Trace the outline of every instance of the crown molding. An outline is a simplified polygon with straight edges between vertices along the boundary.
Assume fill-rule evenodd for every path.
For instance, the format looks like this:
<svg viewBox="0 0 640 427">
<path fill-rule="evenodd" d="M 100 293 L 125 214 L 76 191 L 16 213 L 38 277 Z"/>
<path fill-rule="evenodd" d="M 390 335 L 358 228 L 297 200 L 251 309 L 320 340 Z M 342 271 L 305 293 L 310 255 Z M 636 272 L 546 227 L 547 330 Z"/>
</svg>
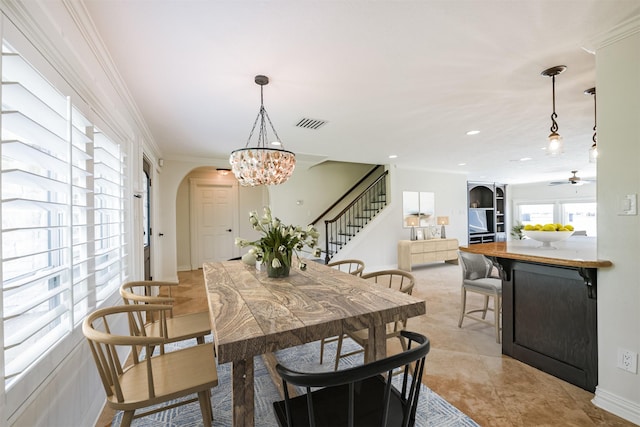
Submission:
<svg viewBox="0 0 640 427">
<path fill-rule="evenodd" d="M 123 141 L 137 142 L 136 133 L 156 157 L 162 157 L 158 146 L 131 95 L 113 62 L 87 11 L 83 1 L 61 0 L 49 0 L 45 2 L 10 0 L 0 0 L 0 6 L 4 14 L 22 33 L 86 105 L 104 124 L 116 137 Z M 92 58 L 84 58 L 71 43 L 72 39 L 82 41 L 91 53 Z M 55 12 L 65 13 L 75 27 L 69 28 L 66 23 L 56 22 Z M 100 93 L 96 90 L 101 86 L 98 81 L 105 83 L 111 91 L 111 97 L 117 97 L 119 102 L 110 98 L 109 94 Z M 122 104 L 125 108 L 124 114 L 115 105 Z M 80 71 L 85 71 L 84 79 Z M 96 65 L 101 68 L 96 71 Z"/>
<path fill-rule="evenodd" d="M 640 16 L 635 16 L 630 18 L 618 25 L 587 40 L 583 48 L 586 52 L 594 53 L 598 50 L 613 44 L 621 40 L 634 35 L 640 32 Z"/>
<path fill-rule="evenodd" d="M 163 156 L 135 101 L 118 70 L 110 54 L 96 28 L 86 8 L 84 1 L 59 0 L 65 7 L 70 17 L 74 22 L 84 41 L 102 70 L 111 87 L 122 101 L 127 109 L 127 113 L 130 115 L 137 130 L 147 146 L 157 159 Z"/>
</svg>

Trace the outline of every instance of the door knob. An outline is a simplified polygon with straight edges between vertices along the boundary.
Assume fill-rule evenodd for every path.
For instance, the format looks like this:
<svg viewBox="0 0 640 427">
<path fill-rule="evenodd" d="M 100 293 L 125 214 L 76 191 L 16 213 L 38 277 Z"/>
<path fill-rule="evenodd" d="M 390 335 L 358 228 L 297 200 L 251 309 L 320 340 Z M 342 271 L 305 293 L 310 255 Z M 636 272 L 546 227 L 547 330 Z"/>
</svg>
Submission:
<svg viewBox="0 0 640 427">
<path fill-rule="evenodd" d="M 228 229 L 225 231 L 229 232 L 232 232 L 232 229 Z"/>
</svg>

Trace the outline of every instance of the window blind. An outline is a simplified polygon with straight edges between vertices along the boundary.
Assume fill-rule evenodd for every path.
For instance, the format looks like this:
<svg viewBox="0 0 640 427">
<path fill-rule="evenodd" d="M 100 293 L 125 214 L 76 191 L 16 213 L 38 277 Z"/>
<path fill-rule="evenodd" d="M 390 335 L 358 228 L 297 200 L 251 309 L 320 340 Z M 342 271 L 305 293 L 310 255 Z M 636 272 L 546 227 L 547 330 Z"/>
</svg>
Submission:
<svg viewBox="0 0 640 427">
<path fill-rule="evenodd" d="M 86 315 L 114 292 L 125 278 L 126 240 L 124 230 L 124 156 L 120 146 L 93 125 L 73 104 L 71 97 L 56 89 L 4 40 L 2 50 L 1 180 L 2 188 L 2 298 L 4 337 L 3 343 L 5 384 L 7 389 L 42 358 L 80 323 Z"/>
</svg>

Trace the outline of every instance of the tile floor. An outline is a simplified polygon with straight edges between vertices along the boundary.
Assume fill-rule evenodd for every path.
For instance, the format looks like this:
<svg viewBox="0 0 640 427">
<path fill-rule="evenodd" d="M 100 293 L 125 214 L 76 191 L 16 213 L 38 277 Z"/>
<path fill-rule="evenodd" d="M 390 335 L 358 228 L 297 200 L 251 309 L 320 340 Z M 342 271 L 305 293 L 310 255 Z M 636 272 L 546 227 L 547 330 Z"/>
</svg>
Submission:
<svg viewBox="0 0 640 427">
<path fill-rule="evenodd" d="M 431 339 L 431 351 L 427 358 L 427 369 L 424 382 L 432 389 L 483 426 L 621 426 L 635 425 L 596 407 L 591 402 L 593 394 L 501 354 L 501 346 L 495 342 L 494 330 L 492 326 L 466 319 L 462 328 L 458 328 L 461 272 L 456 264 L 436 263 L 416 268 L 412 272 L 417 279 L 413 295 L 425 299 L 428 313 L 423 317 L 410 319 L 407 328 L 424 333 Z M 208 309 L 204 294 L 202 270 L 190 272 L 179 272 L 181 291 L 173 294 L 177 299 L 175 314 Z M 106 408 L 98 422 L 96 427 L 109 426 L 114 413 Z M 469 295 L 467 305 L 479 305 L 483 302 L 478 295 Z M 392 341 L 390 351 L 397 351 L 398 345 Z"/>
</svg>

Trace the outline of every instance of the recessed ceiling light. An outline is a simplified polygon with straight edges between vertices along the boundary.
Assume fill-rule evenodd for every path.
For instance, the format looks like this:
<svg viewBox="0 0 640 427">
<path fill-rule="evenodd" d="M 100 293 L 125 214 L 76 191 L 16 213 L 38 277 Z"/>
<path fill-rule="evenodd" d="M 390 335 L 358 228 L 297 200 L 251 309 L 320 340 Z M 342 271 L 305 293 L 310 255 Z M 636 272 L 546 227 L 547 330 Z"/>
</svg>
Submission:
<svg viewBox="0 0 640 427">
<path fill-rule="evenodd" d="M 524 157 L 520 159 L 518 159 L 522 162 L 532 160 L 532 158 L 530 157 Z"/>
<path fill-rule="evenodd" d="M 464 166 L 467 164 L 464 162 L 460 163 L 458 163 L 458 166 Z"/>
<path fill-rule="evenodd" d="M 467 132 L 466 131 L 466 135 L 476 135 L 480 133 L 480 131 L 478 130 L 471 130 Z"/>
<path fill-rule="evenodd" d="M 394 159 L 398 157 L 397 155 L 393 154 L 388 156 L 390 159 Z"/>
<path fill-rule="evenodd" d="M 274 141 L 270 143 L 272 144 L 271 145 L 277 146 L 281 146 L 282 145 L 280 141 Z"/>
</svg>

